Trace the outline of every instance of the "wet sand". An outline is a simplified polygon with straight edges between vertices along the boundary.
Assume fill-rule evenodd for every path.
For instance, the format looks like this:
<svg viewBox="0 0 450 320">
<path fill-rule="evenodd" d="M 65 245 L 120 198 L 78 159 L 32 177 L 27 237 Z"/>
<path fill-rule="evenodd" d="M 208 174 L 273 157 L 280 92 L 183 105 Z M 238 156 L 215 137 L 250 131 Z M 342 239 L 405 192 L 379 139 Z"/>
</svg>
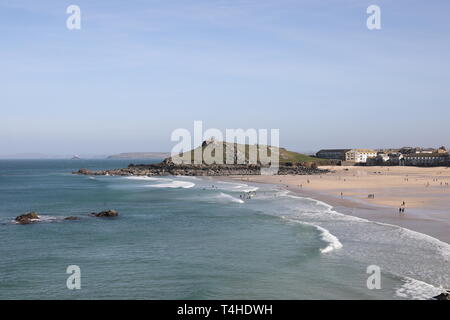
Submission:
<svg viewBox="0 0 450 320">
<path fill-rule="evenodd" d="M 428 168 L 408 167 L 322 167 L 333 171 L 329 173 L 320 175 L 285 176 L 235 176 L 231 179 L 243 181 L 276 184 L 301 196 L 308 197 L 325 202 L 333 206 L 335 211 L 379 222 L 393 224 L 429 235 L 450 244 L 450 169 L 445 167 Z M 399 213 L 400 206 L 405 208 L 405 213 Z M 373 194 L 375 198 L 369 198 L 368 194 Z"/>
</svg>

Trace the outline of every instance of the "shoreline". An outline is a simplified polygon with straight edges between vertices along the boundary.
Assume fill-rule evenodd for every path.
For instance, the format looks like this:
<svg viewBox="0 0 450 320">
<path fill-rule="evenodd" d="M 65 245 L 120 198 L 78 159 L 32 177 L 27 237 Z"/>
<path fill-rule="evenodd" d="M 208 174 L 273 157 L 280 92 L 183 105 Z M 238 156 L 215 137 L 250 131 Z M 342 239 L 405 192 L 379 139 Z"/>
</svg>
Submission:
<svg viewBox="0 0 450 320">
<path fill-rule="evenodd" d="M 446 212 L 445 203 L 440 208 L 436 206 L 432 208 L 425 206 L 417 206 L 407 209 L 405 214 L 398 214 L 398 208 L 386 204 L 382 204 L 374 202 L 370 203 L 361 199 L 354 195 L 344 195 L 342 198 L 329 190 L 323 190 L 304 187 L 300 187 L 294 183 L 300 180 L 311 179 L 311 176 L 232 176 L 228 177 L 214 177 L 215 179 L 231 181 L 249 182 L 275 185 L 296 195 L 309 198 L 326 203 L 332 207 L 334 211 L 344 214 L 366 219 L 375 222 L 388 224 L 397 226 L 421 233 L 430 236 L 446 243 L 450 245 L 450 214 Z M 334 173 L 329 174 L 332 178 Z"/>
</svg>

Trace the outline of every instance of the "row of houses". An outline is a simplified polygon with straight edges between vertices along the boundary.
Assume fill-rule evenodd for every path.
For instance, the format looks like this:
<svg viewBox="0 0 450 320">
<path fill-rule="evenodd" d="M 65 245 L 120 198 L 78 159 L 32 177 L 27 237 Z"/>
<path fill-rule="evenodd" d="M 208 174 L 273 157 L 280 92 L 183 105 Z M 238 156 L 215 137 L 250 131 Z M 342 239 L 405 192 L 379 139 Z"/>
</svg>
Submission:
<svg viewBox="0 0 450 320">
<path fill-rule="evenodd" d="M 366 163 L 368 158 L 377 157 L 377 151 L 370 149 L 323 149 L 316 153 L 316 157 L 324 159 L 337 160 L 345 161 L 357 163 Z"/>
<path fill-rule="evenodd" d="M 435 166 L 450 165 L 450 159 L 449 154 L 445 147 L 441 147 L 437 149 L 429 148 L 417 148 L 406 147 L 398 149 L 382 149 L 378 150 L 370 149 L 323 149 L 315 154 L 319 158 L 334 160 L 340 160 L 342 165 L 383 165 L 428 166 Z"/>
</svg>

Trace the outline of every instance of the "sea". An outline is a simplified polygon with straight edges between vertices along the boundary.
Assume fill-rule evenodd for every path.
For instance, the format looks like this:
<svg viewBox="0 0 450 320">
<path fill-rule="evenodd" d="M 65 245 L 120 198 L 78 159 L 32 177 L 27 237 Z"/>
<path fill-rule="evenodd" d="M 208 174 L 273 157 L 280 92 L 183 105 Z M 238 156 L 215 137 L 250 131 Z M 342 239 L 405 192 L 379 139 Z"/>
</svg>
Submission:
<svg viewBox="0 0 450 320">
<path fill-rule="evenodd" d="M 146 177 L 88 176 L 71 174 L 80 168 L 95 170 L 127 167 L 130 160 L 0 160 L 0 299 L 390 299 L 428 299 L 450 287 L 450 245 L 429 236 L 392 225 L 377 223 L 336 212 L 330 205 L 313 199 L 298 196 L 277 186 L 182 176 Z M 40 222 L 24 225 L 15 224 L 14 217 L 35 210 L 40 216 Z M 118 218 L 93 218 L 90 213 L 110 209 L 118 210 Z M 76 265 L 79 289 L 70 286 L 74 269 Z M 63 220 L 69 216 L 79 217 L 74 221 Z M 153 162 L 148 160 L 132 160 L 136 163 Z"/>
</svg>

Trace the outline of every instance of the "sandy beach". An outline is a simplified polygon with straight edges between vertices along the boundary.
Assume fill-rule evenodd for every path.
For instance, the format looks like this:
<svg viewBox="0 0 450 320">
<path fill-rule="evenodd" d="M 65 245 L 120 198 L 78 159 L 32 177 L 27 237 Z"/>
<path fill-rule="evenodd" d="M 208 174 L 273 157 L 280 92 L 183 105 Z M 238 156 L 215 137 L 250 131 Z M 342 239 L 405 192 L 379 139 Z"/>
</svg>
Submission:
<svg viewBox="0 0 450 320">
<path fill-rule="evenodd" d="M 302 196 L 310 197 L 327 203 L 333 206 L 336 211 L 379 222 L 393 224 L 427 234 L 450 244 L 450 169 L 446 167 L 423 168 L 415 167 L 337 167 L 320 167 L 333 172 L 321 175 L 273 176 L 236 176 L 231 179 L 252 182 L 276 184 Z M 399 208 L 404 208 L 404 213 L 399 213 Z"/>
</svg>

